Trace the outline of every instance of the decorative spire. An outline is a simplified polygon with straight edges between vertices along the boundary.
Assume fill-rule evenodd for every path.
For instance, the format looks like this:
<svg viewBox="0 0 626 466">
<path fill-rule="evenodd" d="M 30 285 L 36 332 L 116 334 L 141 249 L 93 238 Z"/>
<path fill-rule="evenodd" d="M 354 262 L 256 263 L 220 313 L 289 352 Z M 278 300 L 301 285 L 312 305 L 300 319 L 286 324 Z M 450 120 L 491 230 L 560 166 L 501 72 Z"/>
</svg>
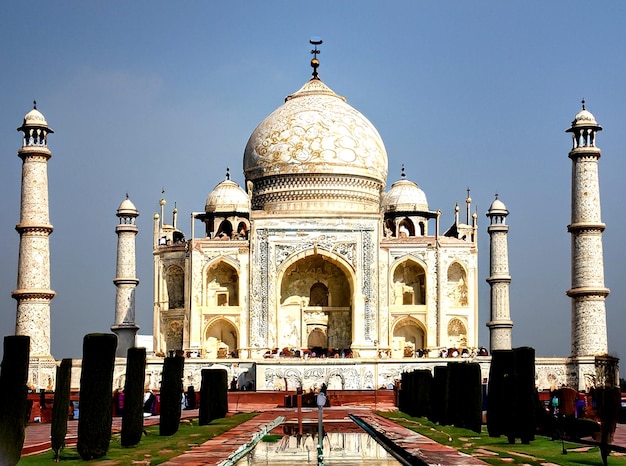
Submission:
<svg viewBox="0 0 626 466">
<path fill-rule="evenodd" d="M 226 173 L 226 180 L 230 180 L 229 166 L 228 168 L 227 166 Z"/>
<path fill-rule="evenodd" d="M 313 74 L 312 72 L 313 79 L 319 79 L 317 69 L 319 66 L 319 61 L 316 55 L 322 52 L 316 47 L 324 42 L 319 37 L 315 36 L 309 40 L 310 44 L 314 45 L 314 49 L 309 52 L 315 56 L 311 61 L 311 65 L 313 69 Z"/>
<path fill-rule="evenodd" d="M 36 111 L 37 107 L 37 103 L 36 100 L 33 100 L 33 106 L 35 107 L 33 107 Z"/>
<path fill-rule="evenodd" d="M 466 208 L 466 224 L 468 224 L 469 226 L 470 221 L 470 217 L 472 198 L 471 200 L 470 193 L 471 190 L 469 186 L 467 189 Z"/>
<path fill-rule="evenodd" d="M 585 110 L 585 99 L 583 98 L 581 102 L 582 106 L 582 110 Z"/>
<path fill-rule="evenodd" d="M 404 164 L 402 164 L 401 169 L 401 178 L 404 179 L 406 178 L 405 168 Z"/>
</svg>

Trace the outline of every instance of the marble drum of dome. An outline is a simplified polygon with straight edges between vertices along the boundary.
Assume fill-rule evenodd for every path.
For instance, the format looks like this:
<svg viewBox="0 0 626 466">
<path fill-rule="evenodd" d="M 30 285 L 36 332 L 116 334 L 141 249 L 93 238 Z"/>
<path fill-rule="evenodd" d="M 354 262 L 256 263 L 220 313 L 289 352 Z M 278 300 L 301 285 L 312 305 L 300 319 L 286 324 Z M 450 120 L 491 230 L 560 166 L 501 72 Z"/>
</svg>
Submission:
<svg viewBox="0 0 626 466">
<path fill-rule="evenodd" d="M 246 147 L 244 157 L 244 170 L 247 180 L 253 183 L 252 208 L 257 210 L 276 211 L 283 210 L 326 211 L 334 209 L 345 212 L 379 212 L 380 192 L 385 186 L 387 174 L 387 156 L 382 139 L 375 128 L 362 114 L 346 103 L 344 98 L 336 94 L 321 81 L 313 78 L 297 92 L 287 98 L 285 103 L 266 118 L 253 132 Z"/>
</svg>

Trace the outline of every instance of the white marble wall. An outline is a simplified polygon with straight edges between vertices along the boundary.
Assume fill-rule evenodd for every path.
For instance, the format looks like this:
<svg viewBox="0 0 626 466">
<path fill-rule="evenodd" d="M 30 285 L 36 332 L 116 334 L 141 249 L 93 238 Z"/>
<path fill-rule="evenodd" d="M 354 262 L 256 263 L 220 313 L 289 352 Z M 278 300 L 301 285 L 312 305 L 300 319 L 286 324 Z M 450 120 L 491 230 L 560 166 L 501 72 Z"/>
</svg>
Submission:
<svg viewBox="0 0 626 466">
<path fill-rule="evenodd" d="M 572 178 L 571 223 L 568 228 L 572 236 L 572 265 L 571 288 L 567 293 L 572 299 L 572 312 L 571 339 L 572 357 L 600 355 L 608 354 L 608 340 L 607 336 L 605 299 L 609 291 L 604 285 L 604 277 L 602 235 L 605 226 L 601 221 L 600 193 L 599 189 L 598 162 L 601 153 L 597 147 L 574 148 L 569 155 L 572 161 Z"/>
</svg>

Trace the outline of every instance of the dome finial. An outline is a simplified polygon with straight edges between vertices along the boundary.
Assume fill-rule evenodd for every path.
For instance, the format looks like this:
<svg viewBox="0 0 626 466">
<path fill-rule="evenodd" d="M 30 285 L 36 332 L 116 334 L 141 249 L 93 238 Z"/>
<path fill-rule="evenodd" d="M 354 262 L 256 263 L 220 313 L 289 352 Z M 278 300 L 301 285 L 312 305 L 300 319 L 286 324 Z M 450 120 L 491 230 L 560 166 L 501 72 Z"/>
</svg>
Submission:
<svg viewBox="0 0 626 466">
<path fill-rule="evenodd" d="M 581 102 L 582 106 L 582 110 L 585 110 L 585 99 L 583 98 Z"/>
<path fill-rule="evenodd" d="M 309 52 L 315 56 L 311 61 L 311 65 L 313 69 L 313 74 L 312 72 L 313 79 L 318 79 L 318 74 L 317 69 L 319 66 L 319 61 L 316 55 L 322 52 L 316 47 L 322 44 L 323 42 L 321 38 L 317 36 L 314 36 L 309 40 L 310 44 L 314 45 L 314 49 Z"/>
<path fill-rule="evenodd" d="M 401 178 L 404 179 L 406 178 L 405 167 L 403 163 L 401 166 Z"/>
<path fill-rule="evenodd" d="M 229 166 L 228 168 L 227 166 L 226 173 L 226 180 L 230 180 Z"/>
<path fill-rule="evenodd" d="M 37 104 L 36 100 L 33 100 L 33 105 L 34 107 L 32 108 L 37 109 Z"/>
</svg>

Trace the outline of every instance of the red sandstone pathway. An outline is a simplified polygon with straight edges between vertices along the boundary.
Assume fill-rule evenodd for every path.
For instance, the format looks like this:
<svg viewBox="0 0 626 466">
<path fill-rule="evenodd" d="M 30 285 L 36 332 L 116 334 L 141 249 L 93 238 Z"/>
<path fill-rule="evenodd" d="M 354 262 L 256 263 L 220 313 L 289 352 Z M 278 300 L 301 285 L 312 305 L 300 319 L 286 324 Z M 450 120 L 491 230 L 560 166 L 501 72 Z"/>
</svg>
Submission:
<svg viewBox="0 0 626 466">
<path fill-rule="evenodd" d="M 236 406 L 231 404 L 229 412 L 244 412 L 259 411 L 260 415 L 230 430 L 175 458 L 164 464 L 172 466 L 198 466 L 218 463 L 228 458 L 237 448 L 251 440 L 252 436 L 278 416 L 285 416 L 288 422 L 297 422 L 296 409 L 278 408 L 274 405 L 262 404 L 249 404 Z M 441 445 L 421 435 L 400 426 L 382 417 L 375 415 L 369 407 L 357 406 L 328 407 L 324 411 L 325 422 L 335 422 L 348 419 L 348 414 L 354 414 L 362 418 L 376 429 L 402 447 L 430 464 L 463 465 L 473 465 L 486 464 L 477 459 L 466 456 L 449 447 Z M 27 427 L 23 455 L 43 452 L 50 449 L 50 424 L 32 424 Z M 618 424 L 612 444 L 626 450 L 626 425 Z M 77 439 L 77 421 L 69 421 L 66 444 L 75 444 Z M 317 410 L 313 408 L 303 408 L 303 422 L 317 422 Z M 153 425 L 159 422 L 159 416 L 150 416 L 144 420 L 144 425 Z M 198 410 L 182 411 L 182 418 L 198 417 Z M 113 420 L 113 431 L 119 431 L 122 419 L 118 417 Z M 378 405 L 378 409 L 391 409 L 393 408 Z"/>
</svg>

